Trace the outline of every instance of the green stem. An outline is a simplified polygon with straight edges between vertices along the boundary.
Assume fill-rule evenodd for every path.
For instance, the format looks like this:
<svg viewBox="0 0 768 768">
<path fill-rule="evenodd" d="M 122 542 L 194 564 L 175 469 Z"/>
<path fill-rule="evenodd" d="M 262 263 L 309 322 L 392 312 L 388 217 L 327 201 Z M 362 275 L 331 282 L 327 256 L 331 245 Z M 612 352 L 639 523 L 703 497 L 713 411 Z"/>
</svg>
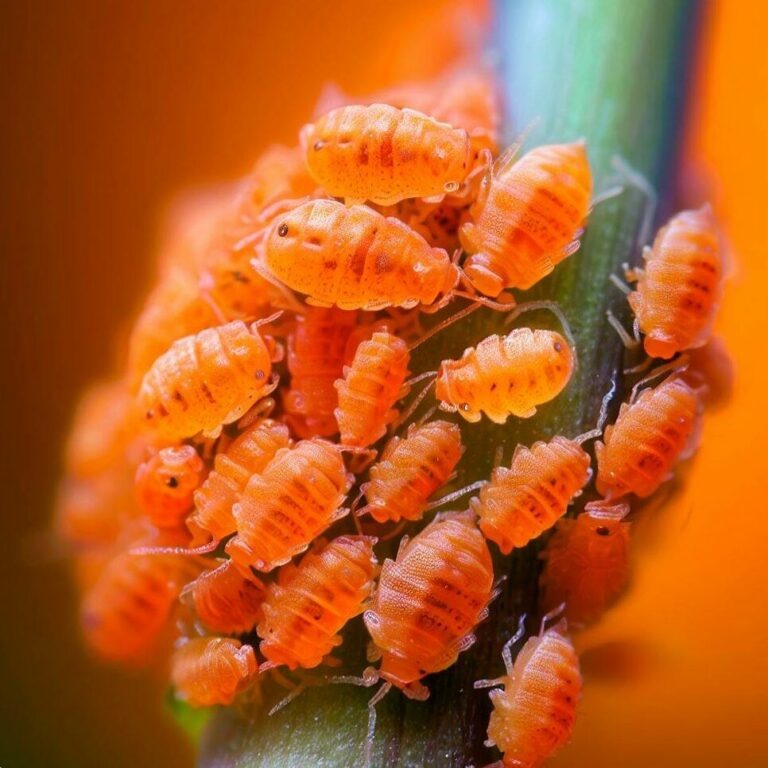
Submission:
<svg viewBox="0 0 768 768">
<path fill-rule="evenodd" d="M 517 130 L 537 119 L 528 143 L 537 144 L 586 138 L 598 192 L 611 184 L 611 158 L 618 154 L 666 196 L 672 187 L 675 151 L 679 139 L 685 81 L 698 14 L 693 0 L 521 0 L 498 3 L 496 27 L 506 93 Z M 532 419 L 494 426 L 487 420 L 462 428 L 467 448 L 457 486 L 489 476 L 497 445 L 505 446 L 507 460 L 516 442 L 530 443 L 559 433 L 571 437 L 594 426 L 603 395 L 614 385 L 621 391 L 622 346 L 604 317 L 608 308 L 627 323 L 626 301 L 607 278 L 637 256 L 638 234 L 648 201 L 639 190 L 631 188 L 595 208 L 580 251 L 521 299 L 548 297 L 560 303 L 573 329 L 580 365 L 567 390 Z M 503 593 L 493 605 L 490 618 L 478 629 L 478 641 L 450 670 L 426 679 L 432 693 L 428 702 L 410 702 L 394 691 L 378 706 L 374 766 L 439 766 L 447 768 L 485 765 L 495 757 L 483 744 L 489 712 L 488 692 L 472 690 L 474 680 L 501 674 L 500 651 L 522 612 L 535 613 L 538 549 L 536 543 L 507 558 L 495 557 L 496 573 L 506 575 Z M 272 718 L 262 710 L 251 719 L 232 710 L 217 714 L 203 739 L 201 765 L 219 768 L 275 768 L 360 766 L 365 740 L 369 691 L 346 684 L 313 687 Z M 418 350 L 413 370 L 428 370 L 445 357 L 459 357 L 464 348 L 501 329 L 502 316 L 482 309 L 465 322 L 455 325 Z M 345 631 L 344 666 L 359 673 L 365 665 L 365 637 L 360 620 Z M 527 325 L 556 327 L 548 313 L 536 312 L 521 318 Z"/>
</svg>

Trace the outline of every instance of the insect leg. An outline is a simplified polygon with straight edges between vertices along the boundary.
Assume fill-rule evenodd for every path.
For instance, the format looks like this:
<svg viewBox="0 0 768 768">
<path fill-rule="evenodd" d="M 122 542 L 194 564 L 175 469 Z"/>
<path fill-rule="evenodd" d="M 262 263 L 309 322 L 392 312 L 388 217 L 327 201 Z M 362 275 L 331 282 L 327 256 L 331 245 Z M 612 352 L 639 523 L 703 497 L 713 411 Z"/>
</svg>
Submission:
<svg viewBox="0 0 768 768">
<path fill-rule="evenodd" d="M 369 718 L 366 739 L 364 764 L 365 768 L 370 768 L 372 757 L 376 723 L 376 706 L 384 697 L 388 693 L 392 686 L 391 682 L 385 682 L 374 695 L 368 703 Z"/>
</svg>

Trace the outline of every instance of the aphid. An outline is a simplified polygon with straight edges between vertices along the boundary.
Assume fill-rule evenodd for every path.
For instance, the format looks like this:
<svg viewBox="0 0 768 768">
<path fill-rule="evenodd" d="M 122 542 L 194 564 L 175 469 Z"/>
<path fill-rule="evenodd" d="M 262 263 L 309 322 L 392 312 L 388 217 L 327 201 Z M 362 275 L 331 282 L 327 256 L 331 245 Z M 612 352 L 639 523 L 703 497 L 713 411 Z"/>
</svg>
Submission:
<svg viewBox="0 0 768 768">
<path fill-rule="evenodd" d="M 181 445 L 162 449 L 145 462 L 140 465 L 136 474 L 136 490 L 139 503 L 154 525 L 160 528 L 174 528 L 180 525 L 193 506 L 193 494 L 202 481 L 204 473 L 204 463 L 193 446 Z"/>
<path fill-rule="evenodd" d="M 350 335 L 356 327 L 357 313 L 331 308 L 310 307 L 305 315 L 297 318 L 295 331 L 289 336 L 287 362 L 291 378 L 291 388 L 285 394 L 283 400 L 287 414 L 301 417 L 300 421 L 290 420 L 291 426 L 300 428 L 302 437 L 328 436 L 339 432 L 334 413 L 338 403 L 338 396 L 334 383 L 343 373 L 345 353 Z"/>
<path fill-rule="evenodd" d="M 387 331 L 376 331 L 370 339 L 359 344 L 350 366 L 344 368 L 344 376 L 335 383 L 338 394 L 338 407 L 335 411 L 336 420 L 339 426 L 342 445 L 365 447 L 375 442 L 385 433 L 387 425 L 397 417 L 397 411 L 393 407 L 396 401 L 408 392 L 404 386 L 408 374 L 409 354 L 408 347 L 403 340 Z"/>
<path fill-rule="evenodd" d="M 574 519 L 561 519 L 541 556 L 546 563 L 540 579 L 543 608 L 548 611 L 564 603 L 564 614 L 570 623 L 585 624 L 598 618 L 623 590 L 629 577 L 630 523 L 622 521 L 629 511 L 628 504 L 610 504 L 593 502 L 586 505 L 583 513 Z"/>
<path fill-rule="evenodd" d="M 339 508 L 351 485 L 352 477 L 346 470 L 339 447 L 319 438 L 299 442 L 292 448 L 281 448 L 261 474 L 253 475 L 232 511 L 237 525 L 237 535 L 227 543 L 226 552 L 247 577 L 253 568 L 262 571 L 268 571 L 287 562 L 295 555 L 305 550 L 312 541 L 335 521 L 349 512 Z"/>
<path fill-rule="evenodd" d="M 339 632 L 350 619 L 362 613 L 372 593 L 377 562 L 373 552 L 374 539 L 363 536 L 341 536 L 307 553 L 298 564 L 290 563 L 279 571 L 277 581 L 270 585 L 263 607 L 264 618 L 258 623 L 257 632 L 262 641 L 259 646 L 262 654 L 269 662 L 264 668 L 285 664 L 289 669 L 315 667 L 342 642 Z"/>
<path fill-rule="evenodd" d="M 386 218 L 367 206 L 346 207 L 340 202 L 325 199 L 308 201 L 276 220 L 266 239 L 264 254 L 266 266 L 271 274 L 290 289 L 307 295 L 307 303 L 323 306 L 335 305 L 342 309 L 380 310 L 389 306 L 411 308 L 419 304 L 430 305 L 453 290 L 458 281 L 459 271 L 444 250 L 431 247 L 423 238 L 396 218 Z"/>
<path fill-rule="evenodd" d="M 268 337 L 262 338 L 258 330 L 259 322 L 248 327 L 243 321 L 236 321 L 177 340 L 153 365 L 144 378 L 137 400 L 145 425 L 157 435 L 170 440 L 182 439 L 202 432 L 205 437 L 217 437 L 222 426 L 238 419 L 258 400 L 266 396 L 274 387 L 270 379 L 273 351 Z"/>
<path fill-rule="evenodd" d="M 231 704 L 237 694 L 253 682 L 256 678 L 258 667 L 253 648 L 232 638 L 212 637 L 202 637 L 187 640 L 174 651 L 171 662 L 171 680 L 176 692 L 176 696 L 194 707 L 206 707 Z"/>
<path fill-rule="evenodd" d="M 173 606 L 183 586 L 197 576 L 203 567 L 198 559 L 169 554 L 163 555 L 141 555 L 125 552 L 112 559 L 84 598 L 81 610 L 81 624 L 88 645 L 102 657 L 109 660 L 145 661 L 155 647 L 168 621 Z"/>
<path fill-rule="evenodd" d="M 637 288 L 627 298 L 636 316 L 639 328 L 644 333 L 644 348 L 649 356 L 668 359 L 683 350 L 701 346 L 710 338 L 712 324 L 722 290 L 722 266 L 717 231 L 710 206 L 706 205 L 699 209 L 686 211 L 678 214 L 659 230 L 652 247 L 644 250 L 644 268 L 630 272 L 628 276 L 637 279 Z"/>
<path fill-rule="evenodd" d="M 365 624 L 382 656 L 379 676 L 403 691 L 409 698 L 426 699 L 430 691 L 419 681 L 427 675 L 447 668 L 457 660 L 459 653 L 470 647 L 474 641 L 473 629 L 487 616 L 487 607 L 493 595 L 493 572 L 490 552 L 471 515 L 465 513 L 435 520 L 410 541 L 403 539 L 396 560 L 385 560 L 372 606 L 364 615 Z"/>
<path fill-rule="evenodd" d="M 631 492 L 642 498 L 649 496 L 669 477 L 671 468 L 691 444 L 699 410 L 699 399 L 696 391 L 677 376 L 673 376 L 654 388 L 645 389 L 634 402 L 622 405 L 615 423 L 605 429 L 603 441 L 595 444 L 597 471 L 596 487 L 599 493 L 607 499 L 616 499 Z"/>
<path fill-rule="evenodd" d="M 243 634 L 250 631 L 262 617 L 262 607 L 266 594 L 266 586 L 254 576 L 244 577 L 231 561 L 227 560 L 214 569 L 205 571 L 186 587 L 181 596 L 190 601 L 198 619 L 209 630 L 224 634 Z"/>
<path fill-rule="evenodd" d="M 387 205 L 412 197 L 432 197 L 457 190 L 469 172 L 472 148 L 467 132 L 410 109 L 400 109 L 384 104 L 374 104 L 367 106 L 352 105 L 335 109 L 303 128 L 300 135 L 308 170 L 317 183 L 331 195 L 359 203 L 369 200 L 375 203 Z"/>
<path fill-rule="evenodd" d="M 464 273 L 478 292 L 494 297 L 507 288 L 527 289 L 551 272 L 558 263 L 577 250 L 579 233 L 589 209 L 592 190 L 592 180 L 584 142 L 536 147 L 514 163 L 514 150 L 509 150 L 496 160 L 489 175 L 484 180 L 478 197 L 471 209 L 471 220 L 461 227 L 460 236 L 466 251 L 470 254 L 463 266 Z"/>
<path fill-rule="evenodd" d="M 529 448 L 520 444 L 516 448 L 509 468 L 498 467 L 493 471 L 490 481 L 482 487 L 478 497 L 471 500 L 471 507 L 479 519 L 479 526 L 485 537 L 496 543 L 503 554 L 508 554 L 516 547 L 522 547 L 555 524 L 565 513 L 569 504 L 591 478 L 590 457 L 577 441 L 557 436 L 548 442 L 539 441 Z"/>
<path fill-rule="evenodd" d="M 271 419 L 264 419 L 254 423 L 247 428 L 222 452 L 217 453 L 214 459 L 214 467 L 202 485 L 194 494 L 195 510 L 186 523 L 193 535 L 193 546 L 211 539 L 218 541 L 235 532 L 237 526 L 232 513 L 232 507 L 239 498 L 251 477 L 262 472 L 279 450 L 291 445 L 290 434 L 287 426 Z"/>
<path fill-rule="evenodd" d="M 506 768 L 536 768 L 569 740 L 574 726 L 576 707 L 582 683 L 578 659 L 563 620 L 555 626 L 527 640 L 513 664 L 510 647 L 521 638 L 523 628 L 504 646 L 503 653 L 506 675 L 498 680 L 476 681 L 475 688 L 502 685 L 489 693 L 494 708 L 489 721 L 487 746 L 496 746 L 503 754 L 502 765 Z"/>
<path fill-rule="evenodd" d="M 460 360 L 444 360 L 440 365 L 436 385 L 436 395 L 443 410 L 456 411 L 467 421 L 478 422 L 484 412 L 494 423 L 505 423 L 510 414 L 524 419 L 533 416 L 538 405 L 548 402 L 562 391 L 570 379 L 574 366 L 573 352 L 568 342 L 557 332 L 539 329 L 517 328 L 506 336 L 493 335 L 484 339 L 474 348 L 468 348 Z"/>
<path fill-rule="evenodd" d="M 404 439 L 395 437 L 388 443 L 379 460 L 370 470 L 370 480 L 362 486 L 361 491 L 365 494 L 367 505 L 358 514 L 369 513 L 374 520 L 381 523 L 389 521 L 398 522 L 402 519 L 412 521 L 419 520 L 427 507 L 429 497 L 446 483 L 462 455 L 461 433 L 458 426 L 445 421 L 435 420 L 420 426 L 411 425 Z"/>
</svg>

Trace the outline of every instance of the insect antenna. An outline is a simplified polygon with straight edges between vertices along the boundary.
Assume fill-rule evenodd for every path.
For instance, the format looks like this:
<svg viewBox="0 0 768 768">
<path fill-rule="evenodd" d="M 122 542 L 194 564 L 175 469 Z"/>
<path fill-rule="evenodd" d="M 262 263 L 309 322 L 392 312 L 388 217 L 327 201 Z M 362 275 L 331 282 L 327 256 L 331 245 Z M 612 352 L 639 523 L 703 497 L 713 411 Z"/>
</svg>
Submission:
<svg viewBox="0 0 768 768">
<path fill-rule="evenodd" d="M 427 505 L 426 511 L 430 511 L 443 505 L 451 502 L 459 498 L 482 488 L 488 482 L 484 480 L 481 480 L 468 485 L 441 498 L 434 501 Z"/>
<path fill-rule="evenodd" d="M 208 554 L 216 550 L 220 542 L 214 538 L 209 543 L 195 548 L 177 547 L 152 547 L 148 546 L 129 549 L 129 554 L 138 556 L 143 555 L 162 555 L 166 554 L 192 556 Z"/>
<path fill-rule="evenodd" d="M 428 377 L 433 377 L 431 381 L 427 384 L 402 413 L 398 420 L 392 424 L 392 432 L 396 432 L 415 412 L 428 393 L 435 383 L 437 375 L 437 371 L 429 371 L 415 377 L 405 384 L 408 386 L 421 380 Z"/>
<path fill-rule="evenodd" d="M 601 401 L 601 405 L 596 426 L 592 429 L 574 438 L 574 442 L 581 444 L 591 439 L 596 438 L 601 436 L 603 431 L 604 426 L 607 419 L 609 406 L 617 388 L 617 382 L 613 380 L 610 388 L 603 397 Z"/>
<path fill-rule="evenodd" d="M 669 372 L 676 373 L 686 370 L 690 361 L 688 354 L 683 354 L 658 367 L 637 382 L 632 389 L 629 402 L 631 403 L 635 402 L 640 388 L 652 380 Z"/>
</svg>

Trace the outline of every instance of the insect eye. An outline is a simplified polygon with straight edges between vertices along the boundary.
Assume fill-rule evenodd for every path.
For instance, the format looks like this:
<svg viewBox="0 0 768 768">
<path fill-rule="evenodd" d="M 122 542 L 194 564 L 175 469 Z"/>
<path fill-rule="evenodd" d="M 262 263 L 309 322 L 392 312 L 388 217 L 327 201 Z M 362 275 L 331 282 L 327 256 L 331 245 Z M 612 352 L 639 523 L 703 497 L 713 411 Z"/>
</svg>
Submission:
<svg viewBox="0 0 768 768">
<path fill-rule="evenodd" d="M 559 353 L 562 349 L 562 345 L 560 341 L 555 341 L 553 345 L 555 351 Z"/>
<path fill-rule="evenodd" d="M 313 149 L 314 151 L 318 151 L 324 147 L 325 143 L 325 142 L 321 140 L 317 140 L 313 145 Z"/>
<path fill-rule="evenodd" d="M 609 536 L 610 532 L 608 528 L 604 526 L 599 526 L 601 527 L 596 528 L 596 533 L 601 536 Z"/>
<path fill-rule="evenodd" d="M 278 231 L 278 235 L 281 237 L 285 237 L 288 233 L 289 229 L 287 224 L 283 223 L 279 228 Z"/>
<path fill-rule="evenodd" d="M 171 476 L 167 481 L 167 485 L 172 489 L 174 489 L 178 487 L 179 483 L 178 479 L 174 476 Z"/>
<path fill-rule="evenodd" d="M 467 403 L 463 403 L 458 407 L 464 412 L 468 412 L 470 409 L 470 405 Z"/>
</svg>

